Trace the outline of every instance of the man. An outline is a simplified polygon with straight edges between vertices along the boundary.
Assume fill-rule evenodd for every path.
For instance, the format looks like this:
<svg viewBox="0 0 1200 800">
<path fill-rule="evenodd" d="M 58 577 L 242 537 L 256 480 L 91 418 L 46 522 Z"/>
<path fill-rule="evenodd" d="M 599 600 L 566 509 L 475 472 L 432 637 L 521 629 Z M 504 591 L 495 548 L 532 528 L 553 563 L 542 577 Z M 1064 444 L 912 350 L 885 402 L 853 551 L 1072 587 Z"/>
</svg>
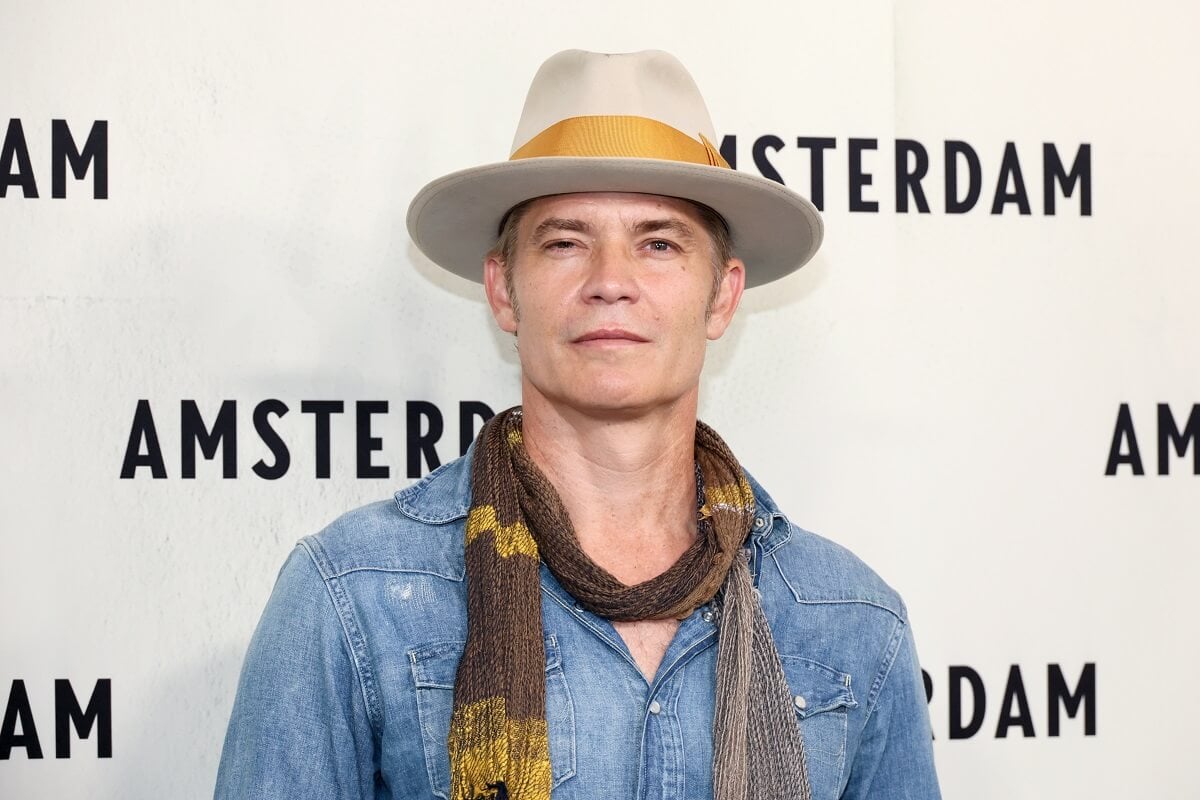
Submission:
<svg viewBox="0 0 1200 800">
<path fill-rule="evenodd" d="M 216 797 L 479 798 L 937 798 L 928 720 L 911 631 L 902 600 L 851 553 L 792 525 L 696 412 L 704 346 L 728 327 L 746 286 L 766 283 L 800 267 L 820 245 L 821 222 L 809 202 L 776 183 L 730 170 L 712 145 L 714 133 L 696 86 L 676 59 L 660 51 L 613 55 L 568 51 L 547 60 L 533 81 L 509 162 L 457 172 L 422 189 L 407 220 L 414 240 L 435 263 L 482 282 L 497 325 L 517 338 L 522 372 L 522 405 L 489 420 L 468 454 L 386 501 L 352 512 L 300 543 L 284 567 L 248 652 L 222 758 Z"/>
</svg>

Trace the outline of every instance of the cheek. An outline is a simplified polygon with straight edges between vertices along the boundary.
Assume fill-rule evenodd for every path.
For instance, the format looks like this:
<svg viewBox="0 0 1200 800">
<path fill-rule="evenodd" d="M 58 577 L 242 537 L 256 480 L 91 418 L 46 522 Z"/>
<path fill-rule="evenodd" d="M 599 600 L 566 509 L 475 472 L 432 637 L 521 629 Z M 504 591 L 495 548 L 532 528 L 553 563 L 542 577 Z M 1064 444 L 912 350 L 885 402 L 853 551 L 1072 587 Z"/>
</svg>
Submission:
<svg viewBox="0 0 1200 800">
<path fill-rule="evenodd" d="M 707 340 L 705 318 L 702 308 L 676 309 L 676 313 L 669 318 L 661 318 L 657 321 L 663 325 L 665 340 L 668 346 L 661 351 L 664 362 L 660 367 L 678 375 L 695 373 L 705 358 Z"/>
<path fill-rule="evenodd" d="M 545 374 L 555 362 L 553 344 L 558 338 L 560 324 L 556 321 L 561 317 L 556 316 L 554 309 L 548 309 L 538 303 L 536 298 L 531 297 L 520 305 L 521 314 L 517 332 L 518 351 L 523 369 Z"/>
<path fill-rule="evenodd" d="M 690 338 L 698 335 L 702 337 L 706 328 L 707 318 L 706 310 L 707 306 L 705 297 L 689 297 L 689 302 L 683 302 L 671 310 L 668 324 L 673 333 L 681 337 Z M 665 319 L 668 315 L 662 314 L 659 319 Z"/>
</svg>

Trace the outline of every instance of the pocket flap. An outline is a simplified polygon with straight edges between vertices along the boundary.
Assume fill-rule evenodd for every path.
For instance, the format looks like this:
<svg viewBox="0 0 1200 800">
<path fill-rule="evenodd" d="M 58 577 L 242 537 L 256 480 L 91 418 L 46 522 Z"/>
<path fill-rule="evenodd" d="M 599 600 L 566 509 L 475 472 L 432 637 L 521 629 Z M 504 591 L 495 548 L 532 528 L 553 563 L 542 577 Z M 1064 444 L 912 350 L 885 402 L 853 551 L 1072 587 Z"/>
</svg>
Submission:
<svg viewBox="0 0 1200 800">
<path fill-rule="evenodd" d="M 798 715 L 802 718 L 841 707 L 848 709 L 858 707 L 851 686 L 851 676 L 810 659 L 794 656 L 780 656 Z"/>
</svg>

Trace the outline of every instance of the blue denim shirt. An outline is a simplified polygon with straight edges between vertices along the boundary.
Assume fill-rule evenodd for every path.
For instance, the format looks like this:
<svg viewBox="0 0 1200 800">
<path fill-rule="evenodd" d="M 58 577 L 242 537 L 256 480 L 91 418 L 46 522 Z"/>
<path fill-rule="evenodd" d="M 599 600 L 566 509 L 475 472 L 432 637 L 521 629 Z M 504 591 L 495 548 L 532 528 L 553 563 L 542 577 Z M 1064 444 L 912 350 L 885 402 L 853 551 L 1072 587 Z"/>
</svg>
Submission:
<svg viewBox="0 0 1200 800">
<path fill-rule="evenodd" d="M 463 530 L 470 500 L 470 452 L 392 498 L 350 512 L 299 544 L 284 565 L 249 647 L 224 745 L 215 798 L 447 798 L 450 777 L 446 745 L 455 673 L 466 637 Z M 763 489 L 750 479 L 759 507 L 750 537 L 752 573 L 788 679 L 801 727 L 814 799 L 929 800 L 939 797 L 931 750 L 931 729 L 907 611 L 899 596 L 848 550 L 790 524 Z M 709 607 L 702 607 L 681 623 L 652 681 L 648 683 L 612 624 L 579 606 L 543 564 L 541 572 L 547 714 L 554 800 L 704 800 L 712 795 L 711 764 L 717 630 Z"/>
</svg>

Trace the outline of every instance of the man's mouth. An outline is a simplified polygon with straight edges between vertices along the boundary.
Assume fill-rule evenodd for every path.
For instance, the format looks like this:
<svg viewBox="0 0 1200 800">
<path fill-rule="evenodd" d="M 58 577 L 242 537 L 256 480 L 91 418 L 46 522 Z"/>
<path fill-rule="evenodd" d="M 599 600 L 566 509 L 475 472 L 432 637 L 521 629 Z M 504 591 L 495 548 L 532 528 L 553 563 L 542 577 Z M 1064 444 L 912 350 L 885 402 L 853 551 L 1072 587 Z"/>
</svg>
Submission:
<svg viewBox="0 0 1200 800">
<path fill-rule="evenodd" d="M 590 343 L 601 344 L 610 343 L 614 344 L 627 343 L 645 343 L 650 340 L 637 334 L 621 328 L 603 328 L 590 331 L 572 340 L 573 343 L 579 344 Z"/>
</svg>

